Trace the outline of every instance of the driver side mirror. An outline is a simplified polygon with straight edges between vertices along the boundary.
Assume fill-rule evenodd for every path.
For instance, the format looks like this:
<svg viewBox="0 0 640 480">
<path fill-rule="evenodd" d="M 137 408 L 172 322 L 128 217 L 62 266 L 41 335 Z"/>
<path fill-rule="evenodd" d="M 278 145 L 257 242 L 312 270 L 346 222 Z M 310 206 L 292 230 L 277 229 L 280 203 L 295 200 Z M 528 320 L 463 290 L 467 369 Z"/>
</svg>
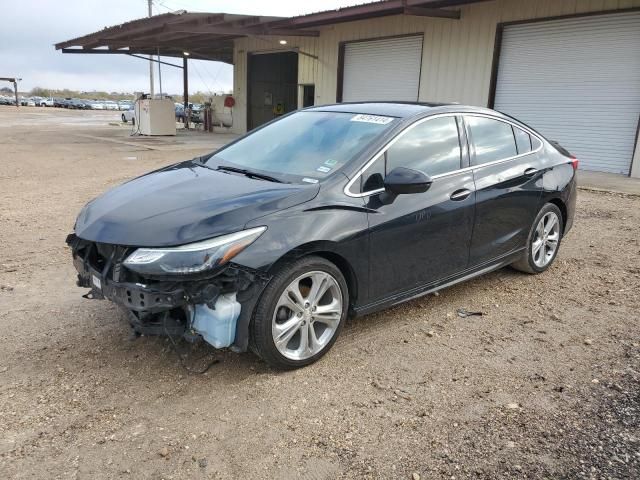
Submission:
<svg viewBox="0 0 640 480">
<path fill-rule="evenodd" d="M 421 193 L 426 192 L 430 187 L 432 183 L 432 179 L 423 172 L 403 167 L 396 167 L 388 174 L 384 180 L 384 187 L 386 192 L 395 195 Z"/>
</svg>

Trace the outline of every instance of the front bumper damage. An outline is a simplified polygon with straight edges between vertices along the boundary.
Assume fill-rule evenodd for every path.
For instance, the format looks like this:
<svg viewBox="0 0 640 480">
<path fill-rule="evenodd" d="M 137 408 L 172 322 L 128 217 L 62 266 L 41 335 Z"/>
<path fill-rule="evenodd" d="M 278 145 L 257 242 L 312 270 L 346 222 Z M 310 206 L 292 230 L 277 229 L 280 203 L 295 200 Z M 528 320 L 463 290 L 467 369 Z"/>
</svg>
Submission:
<svg viewBox="0 0 640 480">
<path fill-rule="evenodd" d="M 212 312 L 207 321 L 216 321 L 216 304 L 220 312 L 220 302 L 238 301 L 240 307 L 235 322 L 235 333 L 228 336 L 232 341 L 229 346 L 236 351 L 246 351 L 249 343 L 249 325 L 256 302 L 269 279 L 264 273 L 231 263 L 211 272 L 197 276 L 145 278 L 125 268 L 123 262 L 135 248 L 91 242 L 70 234 L 66 241 L 71 248 L 74 265 L 78 273 L 77 286 L 91 289 L 82 297 L 90 299 L 108 299 L 126 309 L 130 325 L 136 334 L 181 336 L 190 341 L 204 338 L 218 348 L 222 345 L 218 342 L 212 342 L 205 332 L 194 327 L 204 325 L 201 317 L 196 322 L 196 312 Z"/>
</svg>

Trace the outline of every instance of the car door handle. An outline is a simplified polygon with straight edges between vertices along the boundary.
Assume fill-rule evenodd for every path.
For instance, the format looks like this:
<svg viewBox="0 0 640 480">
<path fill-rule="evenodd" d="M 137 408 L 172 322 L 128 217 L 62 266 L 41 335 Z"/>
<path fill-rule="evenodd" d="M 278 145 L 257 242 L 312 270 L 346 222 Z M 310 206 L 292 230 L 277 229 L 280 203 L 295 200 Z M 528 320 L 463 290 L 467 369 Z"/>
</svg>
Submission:
<svg viewBox="0 0 640 480">
<path fill-rule="evenodd" d="M 538 170 L 534 168 L 528 168 L 524 171 L 524 175 L 527 177 L 531 177 L 538 173 Z"/>
<path fill-rule="evenodd" d="M 451 194 L 450 199 L 454 201 L 461 201 L 466 199 L 470 196 L 472 192 L 470 190 L 466 189 L 460 189 L 455 191 Z"/>
</svg>

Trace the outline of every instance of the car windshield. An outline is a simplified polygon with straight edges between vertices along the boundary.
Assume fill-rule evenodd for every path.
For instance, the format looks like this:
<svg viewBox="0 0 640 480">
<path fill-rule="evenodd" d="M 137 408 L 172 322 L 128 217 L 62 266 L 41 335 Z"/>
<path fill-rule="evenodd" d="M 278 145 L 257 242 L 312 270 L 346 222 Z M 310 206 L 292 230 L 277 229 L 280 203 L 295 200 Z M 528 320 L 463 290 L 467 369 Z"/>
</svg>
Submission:
<svg viewBox="0 0 640 480">
<path fill-rule="evenodd" d="M 275 175 L 280 174 L 300 176 L 306 181 L 313 181 L 325 177 L 350 161 L 379 135 L 393 124 L 396 119 L 392 117 L 337 112 L 303 111 L 287 116 L 260 129 L 211 156 L 206 163 L 208 167 L 216 167 L 222 162 L 227 162 L 244 169 L 268 172 Z"/>
</svg>

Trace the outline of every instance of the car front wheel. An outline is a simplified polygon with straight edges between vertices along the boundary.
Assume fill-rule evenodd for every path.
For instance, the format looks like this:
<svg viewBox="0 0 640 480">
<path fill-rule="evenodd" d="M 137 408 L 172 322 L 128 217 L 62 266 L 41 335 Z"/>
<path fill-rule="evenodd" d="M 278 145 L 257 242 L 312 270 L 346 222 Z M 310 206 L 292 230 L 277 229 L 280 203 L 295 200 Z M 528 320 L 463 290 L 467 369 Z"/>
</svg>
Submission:
<svg viewBox="0 0 640 480">
<path fill-rule="evenodd" d="M 253 348 L 260 357 L 273 367 L 284 369 L 298 368 L 314 362 L 324 355 L 332 346 L 336 340 L 347 316 L 349 298 L 347 284 L 340 270 L 332 263 L 321 257 L 310 256 L 285 265 L 274 276 L 265 289 L 255 311 L 253 321 Z"/>
<path fill-rule="evenodd" d="M 535 218 L 528 238 L 525 252 L 522 258 L 512 264 L 512 267 L 523 272 L 534 274 L 543 272 L 551 266 L 558 253 L 562 237 L 563 229 L 562 215 L 558 207 L 551 203 L 546 203 Z"/>
<path fill-rule="evenodd" d="M 127 123 L 127 120 L 124 114 L 121 114 L 122 121 L 125 123 Z"/>
</svg>

